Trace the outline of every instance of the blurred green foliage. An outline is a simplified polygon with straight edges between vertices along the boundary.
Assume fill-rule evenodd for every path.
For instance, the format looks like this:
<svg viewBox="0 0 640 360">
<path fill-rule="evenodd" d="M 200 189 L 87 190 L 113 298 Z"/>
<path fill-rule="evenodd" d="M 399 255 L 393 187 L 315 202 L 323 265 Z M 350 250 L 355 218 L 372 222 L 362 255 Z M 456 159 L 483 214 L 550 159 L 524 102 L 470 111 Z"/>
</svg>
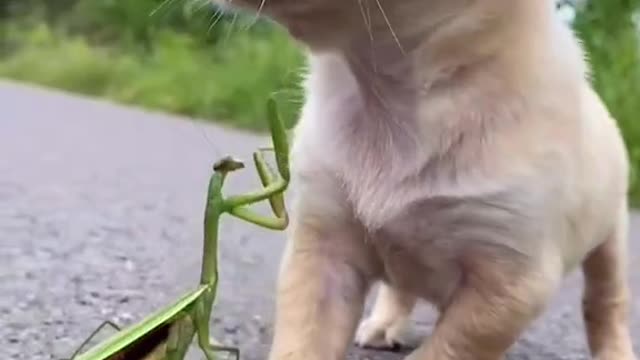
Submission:
<svg viewBox="0 0 640 360">
<path fill-rule="evenodd" d="M 582 41 L 592 68 L 592 81 L 596 89 L 619 124 L 629 151 L 632 165 L 631 188 L 630 200 L 634 206 L 640 205 L 640 122 L 638 118 L 640 114 L 640 103 L 635 97 L 640 91 L 640 82 L 638 22 L 638 12 L 640 5 L 640 0 L 593 0 L 582 3 L 578 8 L 577 15 L 573 25 Z"/>
<path fill-rule="evenodd" d="M 303 99 L 300 83 L 305 64 L 301 51 L 289 39 L 279 27 L 263 19 L 256 21 L 251 15 L 222 13 L 206 0 L 5 0 L 0 3 L 0 76 L 24 80 L 146 107 L 222 122 L 246 129 L 265 130 L 264 102 L 271 93 L 282 94 L 284 117 L 289 126 L 295 122 Z M 640 93 L 640 78 L 637 19 L 637 11 L 640 0 L 561 0 L 565 2 L 580 2 L 573 25 L 584 43 L 593 71 L 593 83 L 620 125 L 631 157 L 633 167 L 631 199 L 634 205 L 640 205 L 640 124 L 636 119 L 640 104 L 633 96 Z"/>
<path fill-rule="evenodd" d="M 178 0 L 5 0 L 0 6 L 0 76 L 32 82 L 154 109 L 162 110 L 220 122 L 250 130 L 266 130 L 264 104 L 269 95 L 276 93 L 281 97 L 283 117 L 289 126 L 296 120 L 302 100 L 300 77 L 305 65 L 301 51 L 280 28 L 269 22 L 243 14 L 222 13 L 210 3 Z"/>
</svg>

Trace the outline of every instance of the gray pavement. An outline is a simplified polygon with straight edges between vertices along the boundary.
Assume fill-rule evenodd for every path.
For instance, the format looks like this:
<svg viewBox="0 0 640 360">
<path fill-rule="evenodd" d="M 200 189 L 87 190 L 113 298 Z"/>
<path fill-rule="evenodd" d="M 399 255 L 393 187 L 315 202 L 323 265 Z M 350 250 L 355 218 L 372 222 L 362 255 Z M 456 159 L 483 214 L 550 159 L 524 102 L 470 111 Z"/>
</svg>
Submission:
<svg viewBox="0 0 640 360">
<path fill-rule="evenodd" d="M 249 160 L 251 151 L 267 142 L 266 138 L 176 117 L 134 109 L 35 87 L 0 81 L 0 359 L 40 360 L 65 358 L 102 320 L 110 319 L 125 326 L 162 306 L 197 283 L 200 264 L 202 214 L 211 163 L 222 155 L 233 154 Z M 265 230 L 225 217 L 221 231 L 222 276 L 219 303 L 214 312 L 215 335 L 224 342 L 241 346 L 244 359 L 265 360 L 272 331 L 273 286 L 284 240 L 283 234 Z M 546 312 L 511 350 L 509 359 L 588 359 L 579 309 L 581 284 L 579 274 L 575 274 L 566 283 Z M 640 275 L 638 271 L 640 248 L 640 217 L 634 216 L 631 223 L 631 277 L 637 297 L 633 309 L 633 332 L 640 351 Z M 415 313 L 414 341 L 429 333 L 434 315 L 426 306 Z M 228 191 L 248 190 L 257 184 L 253 171 L 249 169 L 236 176 Z M 400 360 L 403 355 L 380 352 L 366 352 L 353 349 L 349 359 Z M 195 347 L 189 359 L 203 358 Z"/>
</svg>

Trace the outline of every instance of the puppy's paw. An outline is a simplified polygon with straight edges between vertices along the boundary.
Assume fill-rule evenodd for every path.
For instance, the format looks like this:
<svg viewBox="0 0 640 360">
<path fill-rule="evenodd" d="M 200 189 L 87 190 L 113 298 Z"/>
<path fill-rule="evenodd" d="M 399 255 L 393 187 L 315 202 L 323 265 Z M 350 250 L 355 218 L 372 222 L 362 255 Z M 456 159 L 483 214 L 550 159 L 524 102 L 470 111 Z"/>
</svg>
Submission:
<svg viewBox="0 0 640 360">
<path fill-rule="evenodd" d="M 357 332 L 355 342 L 358 347 L 385 350 L 398 351 L 407 344 L 404 338 L 404 332 L 407 326 L 405 321 L 384 322 L 373 318 L 369 318 L 362 322 Z"/>
<path fill-rule="evenodd" d="M 637 358 L 629 346 L 629 347 L 614 348 L 610 349 L 605 349 L 599 352 L 595 355 L 593 357 L 594 360 L 637 360 Z"/>
</svg>

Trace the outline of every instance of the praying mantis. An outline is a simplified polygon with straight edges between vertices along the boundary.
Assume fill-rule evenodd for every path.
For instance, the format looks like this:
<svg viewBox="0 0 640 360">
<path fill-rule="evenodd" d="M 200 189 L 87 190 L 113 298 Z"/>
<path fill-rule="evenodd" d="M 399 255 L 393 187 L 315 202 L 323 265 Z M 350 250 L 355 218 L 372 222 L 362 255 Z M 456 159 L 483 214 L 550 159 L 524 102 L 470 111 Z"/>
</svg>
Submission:
<svg viewBox="0 0 640 360">
<path fill-rule="evenodd" d="M 209 182 L 204 221 L 204 242 L 200 283 L 194 290 L 184 295 L 172 304 L 158 311 L 126 329 L 120 330 L 111 322 L 105 322 L 88 338 L 72 356 L 69 360 L 183 360 L 195 338 L 206 359 L 215 360 L 217 352 L 227 352 L 239 360 L 240 356 L 239 349 L 210 343 L 210 319 L 217 294 L 218 276 L 218 236 L 219 222 L 222 215 L 227 214 L 264 228 L 275 230 L 286 230 L 289 220 L 284 201 L 284 193 L 288 186 L 290 177 L 289 168 L 287 132 L 279 115 L 276 101 L 271 97 L 267 103 L 267 116 L 273 147 L 260 149 L 252 155 L 262 185 L 261 189 L 245 194 L 225 197 L 222 192 L 225 181 L 230 173 L 244 168 L 244 163 L 228 155 L 215 163 Z M 111 326 L 119 331 L 103 342 L 83 353 L 79 351 L 105 326 Z M 274 217 L 264 217 L 249 209 L 251 205 L 265 200 L 269 202 Z M 274 152 L 277 171 L 265 160 L 266 152 Z"/>
</svg>

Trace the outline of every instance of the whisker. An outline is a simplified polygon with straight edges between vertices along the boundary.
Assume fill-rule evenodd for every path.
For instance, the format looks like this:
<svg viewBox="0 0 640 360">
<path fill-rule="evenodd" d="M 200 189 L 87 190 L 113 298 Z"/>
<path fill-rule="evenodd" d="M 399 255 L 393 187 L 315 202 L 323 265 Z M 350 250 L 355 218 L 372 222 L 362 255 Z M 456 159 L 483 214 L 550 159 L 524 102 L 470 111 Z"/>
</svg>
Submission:
<svg viewBox="0 0 640 360">
<path fill-rule="evenodd" d="M 266 3 L 266 0 L 261 0 L 261 2 L 259 8 L 258 7 L 256 18 L 260 16 L 263 9 Z"/>
<path fill-rule="evenodd" d="M 151 17 L 155 16 L 155 14 L 163 8 L 167 6 L 169 6 L 174 3 L 175 0 L 165 0 L 154 9 L 150 12 L 149 16 Z"/>
<path fill-rule="evenodd" d="M 212 16 L 211 15 L 210 21 L 212 21 L 212 22 L 209 27 L 207 33 L 207 35 L 210 35 L 211 32 L 215 27 L 223 16 L 224 15 L 222 10 L 218 9 L 217 8 Z"/>
<path fill-rule="evenodd" d="M 226 44 L 228 41 L 231 35 L 231 33 L 236 24 L 237 18 L 238 20 L 238 13 L 234 13 L 233 18 L 229 27 L 227 30 L 225 37 L 225 40 L 222 42 Z"/>
<path fill-rule="evenodd" d="M 211 4 L 212 3 L 208 0 L 200 0 L 200 3 L 195 10 L 196 12 L 199 11 L 200 11 L 206 7 L 204 6 L 207 6 Z"/>
<path fill-rule="evenodd" d="M 246 28 L 246 29 L 250 29 L 251 27 L 255 25 L 260 18 L 262 11 L 265 5 L 267 0 L 261 0 L 261 2 L 259 6 L 253 19 Z"/>
<path fill-rule="evenodd" d="M 382 6 L 380 0 L 375 0 L 376 3 L 394 39 L 400 50 L 403 54 L 404 55 L 406 55 L 404 49 L 401 44 L 397 35 L 393 28 L 385 11 Z"/>
<path fill-rule="evenodd" d="M 366 15 L 365 10 L 363 2 L 367 0 L 357 0 L 359 5 L 360 11 L 363 18 L 363 21 L 367 30 L 371 41 L 373 42 L 373 36 L 372 29 L 370 21 L 370 18 L 367 18 L 367 13 Z"/>
<path fill-rule="evenodd" d="M 369 34 L 370 40 L 370 46 L 373 69 L 373 72 L 377 74 L 378 70 L 374 47 L 375 40 L 373 35 L 371 15 L 369 4 L 369 0 L 358 0 L 365 24 L 367 28 Z"/>
</svg>

